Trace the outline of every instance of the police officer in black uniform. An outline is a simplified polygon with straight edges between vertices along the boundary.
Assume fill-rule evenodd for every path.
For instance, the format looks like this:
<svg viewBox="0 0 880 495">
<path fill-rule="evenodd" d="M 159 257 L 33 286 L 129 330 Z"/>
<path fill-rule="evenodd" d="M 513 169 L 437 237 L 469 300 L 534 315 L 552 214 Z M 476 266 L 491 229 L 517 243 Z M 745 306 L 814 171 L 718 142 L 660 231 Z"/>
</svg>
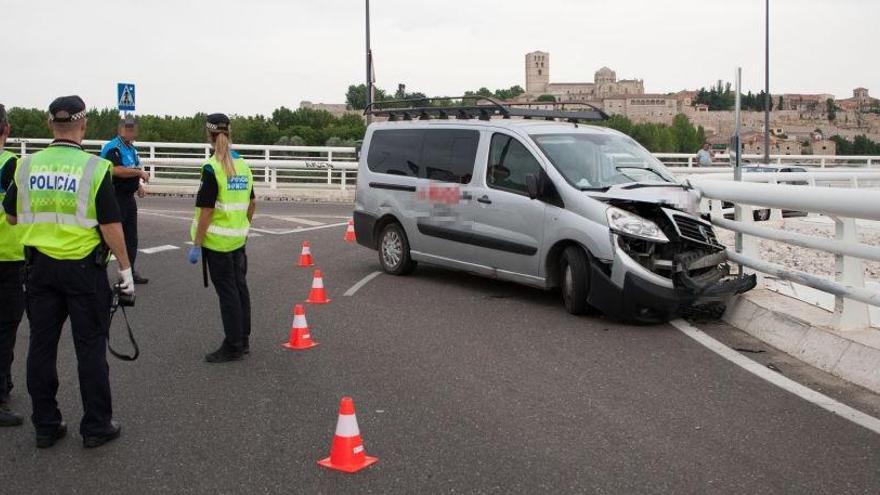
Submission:
<svg viewBox="0 0 880 495">
<path fill-rule="evenodd" d="M 138 128 L 136 118 L 131 115 L 126 115 L 119 125 L 118 135 L 104 145 L 101 151 L 101 157 L 110 161 L 113 165 L 113 183 L 121 215 L 127 250 L 133 271 L 134 284 L 146 284 L 150 280 L 141 276 L 136 267 L 136 261 L 138 246 L 138 209 L 135 194 L 140 198 L 144 197 L 145 193 L 140 181 L 149 182 L 149 176 L 140 166 L 139 156 L 133 142 L 137 137 Z"/>
<path fill-rule="evenodd" d="M 23 248 L 18 238 L 16 227 L 7 224 L 4 215 L 0 212 L 0 265 L 0 426 L 18 426 L 23 424 L 23 418 L 12 411 L 9 406 L 10 393 L 13 387 L 11 367 L 13 361 L 17 330 L 24 313 L 24 295 L 21 280 L 21 271 L 24 265 L 23 256 Z M 13 182 L 18 157 L 4 149 L 6 141 L 11 132 L 5 107 L 0 103 L 0 198 L 2 198 Z"/>
<path fill-rule="evenodd" d="M 97 447 L 119 437 L 122 429 L 112 418 L 111 393 L 106 355 L 112 292 L 107 276 L 108 247 L 118 260 L 121 293 L 134 295 L 134 287 L 111 177 L 111 163 L 84 152 L 80 144 L 86 129 L 86 104 L 77 96 L 57 98 L 49 107 L 49 120 L 55 139 L 48 148 L 22 159 L 19 163 L 14 182 L 3 201 L 8 223 L 19 226 L 26 259 L 26 305 L 30 326 L 30 338 L 27 365 L 27 381 L 33 407 L 32 419 L 36 432 L 37 448 L 51 447 L 67 433 L 56 399 L 58 386 L 57 365 L 58 344 L 64 322 L 69 318 L 77 357 L 79 381 L 84 413 L 79 427 L 85 448 Z"/>
</svg>

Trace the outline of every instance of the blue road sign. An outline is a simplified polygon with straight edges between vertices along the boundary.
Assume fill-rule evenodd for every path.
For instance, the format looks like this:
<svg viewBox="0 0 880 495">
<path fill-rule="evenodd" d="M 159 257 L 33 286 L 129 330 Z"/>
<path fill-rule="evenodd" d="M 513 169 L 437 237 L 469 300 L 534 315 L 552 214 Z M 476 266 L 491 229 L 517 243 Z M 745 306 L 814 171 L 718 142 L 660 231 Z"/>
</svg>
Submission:
<svg viewBox="0 0 880 495">
<path fill-rule="evenodd" d="M 135 111 L 135 85 L 130 83 L 118 83 L 117 88 L 117 93 L 118 111 L 131 112 Z"/>
</svg>

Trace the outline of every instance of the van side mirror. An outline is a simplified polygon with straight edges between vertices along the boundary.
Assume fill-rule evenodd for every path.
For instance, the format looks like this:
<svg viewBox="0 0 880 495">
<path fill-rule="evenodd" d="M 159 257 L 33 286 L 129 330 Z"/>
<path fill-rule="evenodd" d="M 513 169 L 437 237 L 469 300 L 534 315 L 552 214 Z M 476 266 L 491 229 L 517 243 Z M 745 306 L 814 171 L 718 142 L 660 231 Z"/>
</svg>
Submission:
<svg viewBox="0 0 880 495">
<path fill-rule="evenodd" d="M 525 175 L 528 197 L 533 200 L 538 199 L 540 195 L 539 180 L 537 175 L 533 174 L 529 174 Z"/>
</svg>

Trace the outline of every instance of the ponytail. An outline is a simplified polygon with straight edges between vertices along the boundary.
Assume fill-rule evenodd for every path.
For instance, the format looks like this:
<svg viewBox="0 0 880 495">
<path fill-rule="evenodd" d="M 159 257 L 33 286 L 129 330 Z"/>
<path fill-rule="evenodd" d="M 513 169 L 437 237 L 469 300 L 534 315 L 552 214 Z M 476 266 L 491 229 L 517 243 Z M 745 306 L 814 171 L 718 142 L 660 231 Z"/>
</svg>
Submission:
<svg viewBox="0 0 880 495">
<path fill-rule="evenodd" d="M 231 177 L 235 175 L 235 169 L 230 149 L 231 145 L 231 141 L 229 135 L 223 131 L 219 133 L 212 133 L 211 135 L 214 147 L 214 155 L 218 161 L 222 164 L 225 173 L 227 177 Z"/>
</svg>

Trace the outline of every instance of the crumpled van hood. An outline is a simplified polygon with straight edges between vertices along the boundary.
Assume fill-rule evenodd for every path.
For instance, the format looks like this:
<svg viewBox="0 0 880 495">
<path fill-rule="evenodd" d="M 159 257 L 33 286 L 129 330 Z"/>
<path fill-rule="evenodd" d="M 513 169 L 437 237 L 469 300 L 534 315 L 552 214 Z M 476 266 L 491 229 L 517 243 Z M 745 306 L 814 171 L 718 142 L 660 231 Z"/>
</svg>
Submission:
<svg viewBox="0 0 880 495">
<path fill-rule="evenodd" d="M 586 193 L 591 197 L 604 202 L 625 201 L 636 201 L 646 203 L 652 203 L 696 214 L 699 210 L 700 198 L 698 191 L 686 188 L 679 184 L 673 184 L 665 185 L 657 183 L 629 183 L 614 185 L 605 192 L 597 191 L 587 191 Z"/>
</svg>

